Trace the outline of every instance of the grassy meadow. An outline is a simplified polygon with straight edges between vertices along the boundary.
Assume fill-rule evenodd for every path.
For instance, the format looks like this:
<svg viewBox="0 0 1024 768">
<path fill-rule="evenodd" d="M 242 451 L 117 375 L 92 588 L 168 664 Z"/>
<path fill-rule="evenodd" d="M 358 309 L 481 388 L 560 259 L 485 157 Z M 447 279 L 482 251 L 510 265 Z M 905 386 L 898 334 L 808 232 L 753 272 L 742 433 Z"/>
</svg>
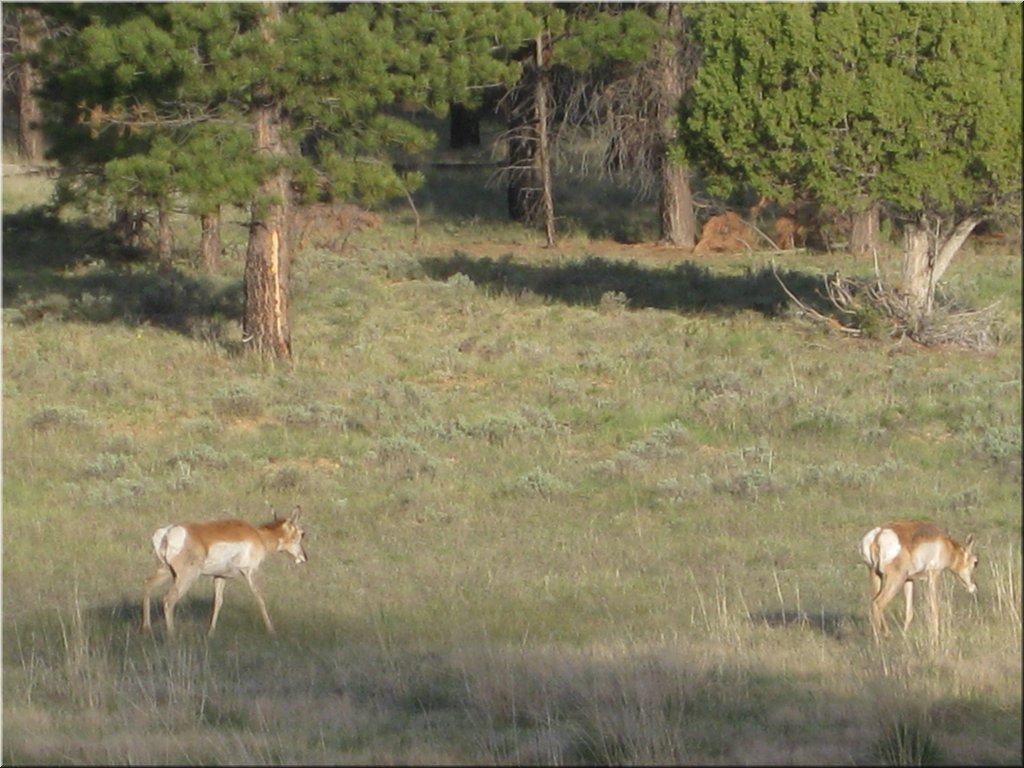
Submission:
<svg viewBox="0 0 1024 768">
<path fill-rule="evenodd" d="M 774 260 L 793 291 L 812 302 L 825 274 L 869 275 L 874 265 L 841 253 L 749 253 L 700 257 L 641 243 L 654 237 L 651 206 L 575 180 L 561 191 L 561 246 L 545 250 L 541 235 L 504 223 L 501 188 L 481 186 L 486 168 L 445 168 L 418 194 L 419 238 L 408 207 L 387 208 L 378 231 L 317 233 L 293 266 L 293 366 L 268 364 L 239 354 L 244 215 L 229 215 L 226 257 L 215 276 L 193 269 L 199 227 L 179 221 L 176 271 L 166 275 L 124 253 L 96 221 L 42 212 L 50 187 L 45 177 L 7 175 L 3 181 L 3 764 L 772 764 L 1021 765 L 1021 256 L 1017 248 L 970 247 L 945 278 L 946 290 L 973 306 L 1001 302 L 996 347 L 986 352 L 920 347 L 906 340 L 846 338 L 808 321 L 786 301 L 768 268 Z M 153 569 L 150 534 L 168 522 L 235 516 L 259 524 L 302 505 L 309 563 L 271 556 L 258 574 L 278 635 L 267 636 L 245 585 L 230 582 L 215 637 L 205 638 L 213 584 L 199 581 L 178 608 L 179 639 L 168 643 L 157 599 L 154 636 L 140 635 L 142 581 Z M 876 646 L 867 619 L 869 580 L 857 549 L 868 528 L 900 516 L 932 518 L 960 540 L 973 531 L 981 558 L 974 598 L 945 575 L 941 639 L 930 642 L 924 589 L 912 630 Z M 890 624 L 902 621 L 901 597 L 890 608 Z M 883 254 L 882 270 L 897 269 L 897 255 Z"/>
</svg>

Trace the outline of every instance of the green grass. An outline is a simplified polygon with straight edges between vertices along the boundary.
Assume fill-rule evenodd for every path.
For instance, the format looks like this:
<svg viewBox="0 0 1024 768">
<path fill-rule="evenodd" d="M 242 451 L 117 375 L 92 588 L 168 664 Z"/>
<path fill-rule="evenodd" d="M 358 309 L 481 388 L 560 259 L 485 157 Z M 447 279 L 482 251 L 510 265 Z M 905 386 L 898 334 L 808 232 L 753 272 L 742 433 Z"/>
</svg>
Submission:
<svg viewBox="0 0 1024 768">
<path fill-rule="evenodd" d="M 696 264 L 669 252 L 589 239 L 602 229 L 580 201 L 579 222 L 558 250 L 543 249 L 540 236 L 501 223 L 501 195 L 478 194 L 459 216 L 458 177 L 435 180 L 418 202 L 424 226 L 416 244 L 408 210 L 387 210 L 384 229 L 352 236 L 341 253 L 307 250 L 294 265 L 293 366 L 271 365 L 239 354 L 239 253 L 211 277 L 189 268 L 194 231 L 181 222 L 177 273 L 164 275 L 117 252 L 101 226 L 26 209 L 5 179 L 3 370 L 3 762 L 12 764 L 127 763 L 483 763 L 516 764 L 842 763 L 1019 764 L 1021 760 L 1021 356 L 1019 330 L 987 354 L 833 336 L 803 320 L 777 295 L 768 254 L 717 256 Z M 310 561 L 302 567 L 272 557 L 259 574 L 279 636 L 267 637 L 245 586 L 231 583 L 214 640 L 204 640 L 212 585 L 200 582 L 179 607 L 180 641 L 166 643 L 158 608 L 153 639 L 138 634 L 142 582 L 153 567 L 149 536 L 165 522 L 232 515 L 259 522 L 298 503 L 304 508 Z M 925 600 L 909 635 L 876 647 L 867 621 L 868 577 L 856 554 L 862 532 L 888 518 L 932 517 L 959 537 L 975 532 L 982 557 L 976 599 L 945 578 L 941 641 L 928 640 Z M 953 263 L 951 288 L 981 304 L 998 300 L 1007 329 L 1020 326 L 1020 256 L 980 252 Z M 778 259 L 792 286 L 810 300 L 822 274 L 870 274 L 871 265 L 842 254 L 802 254 Z"/>
</svg>

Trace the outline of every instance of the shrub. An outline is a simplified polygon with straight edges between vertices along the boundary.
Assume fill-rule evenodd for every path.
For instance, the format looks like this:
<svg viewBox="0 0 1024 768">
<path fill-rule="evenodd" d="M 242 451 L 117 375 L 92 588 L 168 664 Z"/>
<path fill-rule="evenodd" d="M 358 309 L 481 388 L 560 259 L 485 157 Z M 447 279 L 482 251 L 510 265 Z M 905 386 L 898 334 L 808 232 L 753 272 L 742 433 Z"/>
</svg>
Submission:
<svg viewBox="0 0 1024 768">
<path fill-rule="evenodd" d="M 436 471 L 436 461 L 419 443 L 407 437 L 400 436 L 384 438 L 377 441 L 367 454 L 367 458 L 407 477 L 415 477 L 423 473 L 432 474 Z"/>
<path fill-rule="evenodd" d="M 513 492 L 528 495 L 537 495 L 547 498 L 570 491 L 571 486 L 552 474 L 540 467 L 536 467 L 518 479 L 513 486 Z"/>
<path fill-rule="evenodd" d="M 625 453 L 646 457 L 668 457 L 679 453 L 684 447 L 690 443 L 690 434 L 687 428 L 678 420 L 674 420 L 669 423 L 653 431 L 649 436 L 633 442 L 625 449 Z"/>
<path fill-rule="evenodd" d="M 52 406 L 43 408 L 30 416 L 27 420 L 27 425 L 32 429 L 38 431 L 49 431 L 65 427 L 78 427 L 86 425 L 88 420 L 86 411 L 76 406 Z"/>
<path fill-rule="evenodd" d="M 185 465 L 190 467 L 203 466 L 222 468 L 230 464 L 232 457 L 221 452 L 209 445 L 201 443 L 177 453 L 168 459 L 168 463 L 180 466 Z"/>
<path fill-rule="evenodd" d="M 128 458 L 120 453 L 103 452 L 96 456 L 85 468 L 84 472 L 87 477 L 112 479 L 124 475 L 132 465 Z"/>
<path fill-rule="evenodd" d="M 263 484 L 264 488 L 277 491 L 294 491 L 304 487 L 307 480 L 307 474 L 302 468 L 294 466 L 284 466 L 270 471 L 264 479 Z"/>
<path fill-rule="evenodd" d="M 275 407 L 272 412 L 285 423 L 300 426 L 316 427 L 342 430 L 346 431 L 353 428 L 363 429 L 362 425 L 349 417 L 346 410 L 340 406 L 332 404 L 314 403 L 302 404 L 288 404 Z"/>
<path fill-rule="evenodd" d="M 223 389 L 213 397 L 213 408 L 217 415 L 234 418 L 255 418 L 263 414 L 263 405 L 258 391 L 250 385 L 244 384 L 234 384 Z"/>
<path fill-rule="evenodd" d="M 1019 460 L 1022 452 L 1022 428 L 1020 424 L 1014 424 L 1005 426 L 991 426 L 986 429 L 980 440 L 980 448 L 984 455 L 997 462 L 1001 462 L 1014 458 Z"/>
</svg>

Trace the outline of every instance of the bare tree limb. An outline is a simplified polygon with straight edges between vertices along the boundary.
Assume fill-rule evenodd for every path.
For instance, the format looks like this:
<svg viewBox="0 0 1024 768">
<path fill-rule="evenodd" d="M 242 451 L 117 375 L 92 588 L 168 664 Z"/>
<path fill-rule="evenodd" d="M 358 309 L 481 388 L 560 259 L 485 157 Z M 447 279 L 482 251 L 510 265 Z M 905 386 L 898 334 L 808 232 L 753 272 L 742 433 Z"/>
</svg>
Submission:
<svg viewBox="0 0 1024 768">
<path fill-rule="evenodd" d="M 771 267 L 773 275 L 787 296 L 806 314 L 814 320 L 824 324 L 831 328 L 852 336 L 860 336 L 862 332 L 861 329 L 845 326 L 833 318 L 823 314 L 811 307 L 807 305 L 794 295 L 785 284 L 779 275 L 773 259 Z"/>
</svg>

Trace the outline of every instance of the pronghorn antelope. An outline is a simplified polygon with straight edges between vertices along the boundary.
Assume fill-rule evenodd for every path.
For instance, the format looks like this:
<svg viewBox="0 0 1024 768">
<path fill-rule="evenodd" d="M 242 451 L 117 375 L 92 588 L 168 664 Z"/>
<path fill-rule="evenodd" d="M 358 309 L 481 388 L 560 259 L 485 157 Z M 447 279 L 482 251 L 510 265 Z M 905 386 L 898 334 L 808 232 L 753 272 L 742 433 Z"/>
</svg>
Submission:
<svg viewBox="0 0 1024 768">
<path fill-rule="evenodd" d="M 870 571 L 872 583 L 871 622 L 876 636 L 889 634 L 884 611 L 900 589 L 904 591 L 905 607 L 904 634 L 908 629 L 914 615 L 912 603 L 914 580 L 924 576 L 928 578 L 932 636 L 938 636 L 939 625 L 937 585 L 940 574 L 948 569 L 960 580 L 971 595 L 977 591 L 972 575 L 979 559 L 972 552 L 974 537 L 970 534 L 963 545 L 949 537 L 933 523 L 922 521 L 898 521 L 874 528 L 863 537 L 861 544 L 862 556 Z"/>
<path fill-rule="evenodd" d="M 289 553 L 298 564 L 308 560 L 302 542 L 304 533 L 296 523 L 301 509 L 297 506 L 290 517 L 281 519 L 276 517 L 272 522 L 256 527 L 239 520 L 226 520 L 165 526 L 153 533 L 152 542 L 158 563 L 156 570 L 144 583 L 142 632 L 150 632 L 150 593 L 173 578 L 174 582 L 163 599 L 164 613 L 169 637 L 174 635 L 174 608 L 200 575 L 208 575 L 214 578 L 214 600 L 208 634 L 213 634 L 222 604 L 225 580 L 242 574 L 254 595 L 267 631 L 273 635 L 274 629 L 261 594 L 253 579 L 266 554 L 279 551 Z"/>
</svg>

